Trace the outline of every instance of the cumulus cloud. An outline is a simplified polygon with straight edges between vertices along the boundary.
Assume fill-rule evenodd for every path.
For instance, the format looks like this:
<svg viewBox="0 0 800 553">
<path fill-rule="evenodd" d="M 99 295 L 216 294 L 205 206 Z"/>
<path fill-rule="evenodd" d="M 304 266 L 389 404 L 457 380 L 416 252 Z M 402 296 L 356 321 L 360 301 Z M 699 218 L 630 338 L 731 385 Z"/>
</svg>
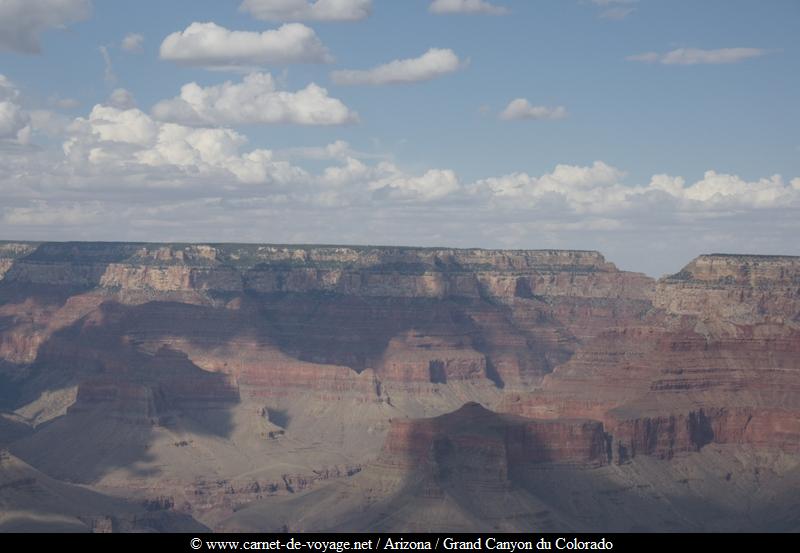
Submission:
<svg viewBox="0 0 800 553">
<path fill-rule="evenodd" d="M 523 173 L 517 173 L 480 180 L 471 186 L 472 193 L 486 197 L 490 201 L 495 201 L 502 205 L 514 204 L 531 206 L 543 203 L 556 204 L 565 209 L 581 213 L 618 205 L 625 198 L 620 198 L 614 186 L 625 175 L 622 171 L 601 161 L 597 161 L 591 166 L 557 165 L 553 172 L 536 177 Z"/>
<path fill-rule="evenodd" d="M 408 173 L 390 161 L 381 161 L 373 165 L 369 165 L 361 160 L 349 155 L 340 161 L 339 165 L 327 167 L 316 179 L 319 194 L 317 201 L 323 198 L 326 205 L 352 206 L 357 205 L 380 205 L 388 202 L 415 203 L 428 203 L 452 196 L 462 191 L 462 186 L 455 172 L 451 170 L 431 169 L 420 175 Z"/>
<path fill-rule="evenodd" d="M 279 156 L 269 149 L 248 147 L 248 137 L 230 128 L 193 127 L 157 120 L 137 108 L 121 108 L 109 103 L 95 105 L 87 116 L 76 118 L 62 128 L 63 140 L 60 153 L 37 148 L 29 152 L 17 151 L 0 159 L 0 175 L 8 201 L 3 211 L 6 225 L 24 226 L 44 210 L 53 209 L 52 225 L 79 220 L 79 212 L 68 202 L 75 193 L 112 203 L 132 194 L 141 195 L 147 209 L 162 205 L 167 198 L 197 198 L 222 197 L 231 199 L 250 194 L 276 205 L 300 205 L 317 208 L 366 206 L 397 202 L 405 204 L 434 202 L 460 192 L 461 186 L 453 170 L 432 169 L 419 173 L 408 172 L 387 160 L 369 164 L 355 157 L 361 155 L 342 140 L 321 147 L 298 149 L 290 156 Z M 331 161 L 317 174 L 288 161 L 287 157 Z M 47 197 L 48 203 L 32 205 L 32 200 Z"/>
<path fill-rule="evenodd" d="M 10 139 L 22 142 L 25 141 L 21 135 L 29 126 L 30 119 L 28 114 L 22 110 L 20 106 L 8 100 L 0 101 L 0 139 Z"/>
<path fill-rule="evenodd" d="M 40 38 L 41 34 L 48 29 L 61 28 L 67 25 L 87 18 L 91 12 L 91 5 L 89 0 L 3 0 L 0 4 L 0 50 L 33 54 L 41 52 Z"/>
<path fill-rule="evenodd" d="M 627 57 L 626 60 L 650 63 L 659 63 L 667 65 L 723 64 L 734 63 L 768 54 L 765 49 L 738 47 L 706 50 L 694 48 L 681 48 L 664 53 L 648 52 Z"/>
<path fill-rule="evenodd" d="M 277 29 L 262 32 L 240 31 L 231 31 L 212 22 L 200 23 L 195 21 L 184 30 L 172 33 L 165 38 L 160 47 L 160 58 L 181 64 L 218 69 L 236 69 L 256 67 L 273 64 L 306 63 L 326 63 L 332 61 L 332 57 L 314 31 L 301 23 L 291 23 L 283 25 Z"/>
<path fill-rule="evenodd" d="M 135 53 L 137 52 L 141 52 L 143 49 L 144 36 L 138 33 L 128 33 L 123 39 L 120 44 L 121 48 L 126 51 Z"/>
<path fill-rule="evenodd" d="M 444 49 L 432 48 L 420 57 L 393 61 L 368 70 L 340 70 L 332 72 L 331 77 L 336 84 L 343 85 L 383 85 L 427 81 L 458 70 L 465 65 L 451 49 Z"/>
<path fill-rule="evenodd" d="M 543 119 L 560 119 L 565 118 L 568 114 L 566 109 L 562 106 L 553 107 L 543 106 L 534 106 L 526 99 L 522 98 L 518 98 L 511 101 L 507 106 L 500 114 L 500 118 L 504 120 Z"/>
<path fill-rule="evenodd" d="M 459 190 L 460 184 L 455 172 L 451 170 L 442 170 L 434 169 L 416 177 L 412 176 L 398 175 L 383 178 L 370 183 L 370 189 L 378 192 L 379 196 L 402 200 L 412 200 L 431 201 L 441 199 Z"/>
<path fill-rule="evenodd" d="M 778 175 L 749 182 L 736 175 L 722 174 L 712 171 L 706 171 L 702 179 L 686 187 L 684 178 L 665 175 L 655 175 L 643 192 L 660 191 L 685 202 L 687 206 L 696 209 L 701 205 L 706 207 L 711 206 L 723 208 L 772 208 L 790 205 L 798 199 L 798 179 L 794 179 L 788 184 Z"/>
<path fill-rule="evenodd" d="M 219 85 L 203 87 L 194 82 L 184 85 L 178 97 L 157 103 L 151 111 L 156 119 L 194 126 L 219 126 L 249 124 L 269 124 L 284 123 L 304 125 L 338 125 L 357 121 L 357 114 L 349 109 L 339 100 L 328 96 L 327 90 L 313 83 L 298 92 L 280 91 L 271 74 L 254 73 L 247 75 L 240 84 L 228 81 Z"/>
<path fill-rule="evenodd" d="M 102 142 L 132 144 L 130 145 L 147 146 L 154 142 L 159 133 L 158 125 L 146 114 L 137 109 L 125 109 L 112 106 L 96 105 L 89 115 L 88 119 L 77 118 L 72 128 L 80 135 L 83 130 L 85 135 L 97 138 L 97 146 L 102 147 Z M 100 155 L 100 149 L 93 153 Z"/>
<path fill-rule="evenodd" d="M 122 109 L 111 106 L 96 105 L 87 118 L 76 118 L 70 129 L 70 136 L 63 144 L 64 154 L 70 165 L 85 169 L 101 169 L 112 174 L 121 171 L 135 173 L 161 168 L 176 169 L 188 175 L 206 176 L 226 173 L 242 183 L 254 183 L 281 182 L 305 176 L 305 172 L 284 162 L 273 161 L 272 151 L 259 149 L 243 153 L 239 151 L 247 142 L 246 137 L 230 129 L 193 128 L 171 123 L 160 123 L 138 109 Z"/>
<path fill-rule="evenodd" d="M 307 20 L 330 21 L 354 21 L 364 19 L 370 15 L 372 8 L 372 0 L 250 0 L 244 0 L 240 6 L 240 11 L 246 12 L 258 19 L 268 21 L 296 21 Z"/>
<path fill-rule="evenodd" d="M 28 142 L 32 131 L 30 114 L 21 106 L 21 96 L 20 92 L 12 82 L 5 75 L 0 74 L 0 141 L 7 141 L 21 143 L 23 144 Z"/>
<path fill-rule="evenodd" d="M 644 211 L 657 204 L 662 211 L 715 212 L 736 209 L 758 209 L 786 207 L 800 203 L 800 191 L 796 185 L 797 178 L 787 184 L 779 175 L 748 182 L 735 175 L 707 171 L 702 179 L 687 186 L 683 178 L 662 174 L 654 175 L 647 185 L 631 186 L 621 183 L 625 173 L 598 160 L 591 166 L 558 165 L 553 172 L 536 177 L 522 172 L 480 180 L 471 185 L 471 193 L 501 204 L 522 206 L 557 205 L 566 211 L 578 214 L 606 214 Z"/>
<path fill-rule="evenodd" d="M 429 7 L 429 11 L 436 14 L 450 14 L 457 13 L 476 14 L 503 15 L 509 13 L 509 9 L 494 4 L 485 0 L 434 0 Z"/>
</svg>

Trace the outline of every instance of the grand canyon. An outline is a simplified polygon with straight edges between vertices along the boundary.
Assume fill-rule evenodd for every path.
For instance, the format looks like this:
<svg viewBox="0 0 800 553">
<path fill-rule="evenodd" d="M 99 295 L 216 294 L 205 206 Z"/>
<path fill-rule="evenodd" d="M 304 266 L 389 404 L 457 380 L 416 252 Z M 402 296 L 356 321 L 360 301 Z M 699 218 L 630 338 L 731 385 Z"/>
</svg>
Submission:
<svg viewBox="0 0 800 553">
<path fill-rule="evenodd" d="M 659 279 L 620 270 L 595 251 L 503 250 L 349 246 L 73 242 L 0 242 L 0 531 L 387 531 L 800 531 L 800 261 L 800 257 L 708 254 Z"/>
</svg>

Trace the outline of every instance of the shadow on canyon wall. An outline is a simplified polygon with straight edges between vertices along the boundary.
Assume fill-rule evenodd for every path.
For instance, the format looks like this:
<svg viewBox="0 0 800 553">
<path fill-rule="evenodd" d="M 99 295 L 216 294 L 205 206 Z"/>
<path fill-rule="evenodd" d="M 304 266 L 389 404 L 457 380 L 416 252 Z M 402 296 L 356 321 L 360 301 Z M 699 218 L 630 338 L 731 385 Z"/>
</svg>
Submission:
<svg viewBox="0 0 800 553">
<path fill-rule="evenodd" d="M 0 308 L 15 307 L 16 312 L 0 317 L 0 334 L 22 325 L 26 333 L 47 335 L 43 342 L 35 345 L 36 357 L 29 362 L 5 363 L 0 374 L 5 381 L 2 394 L 3 408 L 11 412 L 46 395 L 77 387 L 76 402 L 63 413 L 37 426 L 35 435 L 16 450 L 32 454 L 38 447 L 55 457 L 53 441 L 64 444 L 60 454 L 82 460 L 87 480 L 96 479 L 114 468 L 129 467 L 135 472 L 142 462 L 154 460 L 147 450 L 154 428 L 182 419 L 197 434 L 229 439 L 233 430 L 232 411 L 240 399 L 235 381 L 227 374 L 202 369 L 174 344 L 181 340 L 200 350 L 223 346 L 245 336 L 302 361 L 347 366 L 357 372 L 379 364 L 393 338 L 408 332 L 450 340 L 455 336 L 486 357 L 486 377 L 498 387 L 506 385 L 496 362 L 502 355 L 515 358 L 530 374 L 541 376 L 553 369 L 546 353 L 549 345 L 515 325 L 511 308 L 488 298 L 409 298 L 357 297 L 323 292 L 258 294 L 251 292 L 216 297 L 208 291 L 206 305 L 157 300 L 171 295 L 152 291 L 150 300 L 135 304 L 119 303 L 116 289 L 97 290 L 109 264 L 128 261 L 144 244 L 42 244 L 13 263 L 0 283 Z M 45 332 L 46 320 L 74 297 L 96 293 L 102 295 L 87 313 L 58 330 Z M 487 313 L 503 325 L 498 334 L 512 333 L 521 345 L 509 353 L 497 340 L 487 340 L 485 324 L 478 319 Z M 31 267 L 49 266 L 47 277 L 57 284 L 29 280 Z M 523 284 L 516 292 L 521 301 L 540 303 Z M 435 361 L 429 374 L 432 384 L 446 378 Z M 399 267 L 379 265 L 364 272 L 392 272 Z M 540 324 L 560 327 L 556 320 L 539 313 Z M 421 271 L 423 267 L 401 267 L 405 271 Z M 35 465 L 36 459 L 29 454 L 26 459 Z"/>
</svg>

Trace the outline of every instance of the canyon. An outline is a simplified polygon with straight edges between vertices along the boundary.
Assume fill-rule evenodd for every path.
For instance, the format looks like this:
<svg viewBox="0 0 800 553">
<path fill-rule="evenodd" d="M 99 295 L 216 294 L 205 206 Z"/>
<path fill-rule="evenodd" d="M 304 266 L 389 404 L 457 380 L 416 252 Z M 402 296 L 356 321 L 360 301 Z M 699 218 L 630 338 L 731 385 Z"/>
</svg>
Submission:
<svg viewBox="0 0 800 553">
<path fill-rule="evenodd" d="M 800 305 L 800 257 L 714 254 L 700 256 L 675 274 L 658 279 L 618 269 L 598 252 L 298 245 L 21 242 L 0 242 L 0 531 L 189 531 L 200 529 L 227 531 L 800 531 Z"/>
</svg>

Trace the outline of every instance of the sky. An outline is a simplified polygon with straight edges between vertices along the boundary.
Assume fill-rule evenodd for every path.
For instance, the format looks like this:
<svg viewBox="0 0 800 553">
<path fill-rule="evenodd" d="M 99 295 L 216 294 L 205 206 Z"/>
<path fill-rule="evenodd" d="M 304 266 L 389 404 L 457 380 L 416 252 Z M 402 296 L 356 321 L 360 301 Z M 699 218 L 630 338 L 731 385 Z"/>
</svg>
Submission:
<svg viewBox="0 0 800 553">
<path fill-rule="evenodd" d="M 109 0 L 0 0 L 0 239 L 292 243 L 597 250 L 621 268 L 658 276 L 675 272 L 701 253 L 800 254 L 800 2 L 793 0 L 188 0 L 120 2 Z"/>
</svg>

